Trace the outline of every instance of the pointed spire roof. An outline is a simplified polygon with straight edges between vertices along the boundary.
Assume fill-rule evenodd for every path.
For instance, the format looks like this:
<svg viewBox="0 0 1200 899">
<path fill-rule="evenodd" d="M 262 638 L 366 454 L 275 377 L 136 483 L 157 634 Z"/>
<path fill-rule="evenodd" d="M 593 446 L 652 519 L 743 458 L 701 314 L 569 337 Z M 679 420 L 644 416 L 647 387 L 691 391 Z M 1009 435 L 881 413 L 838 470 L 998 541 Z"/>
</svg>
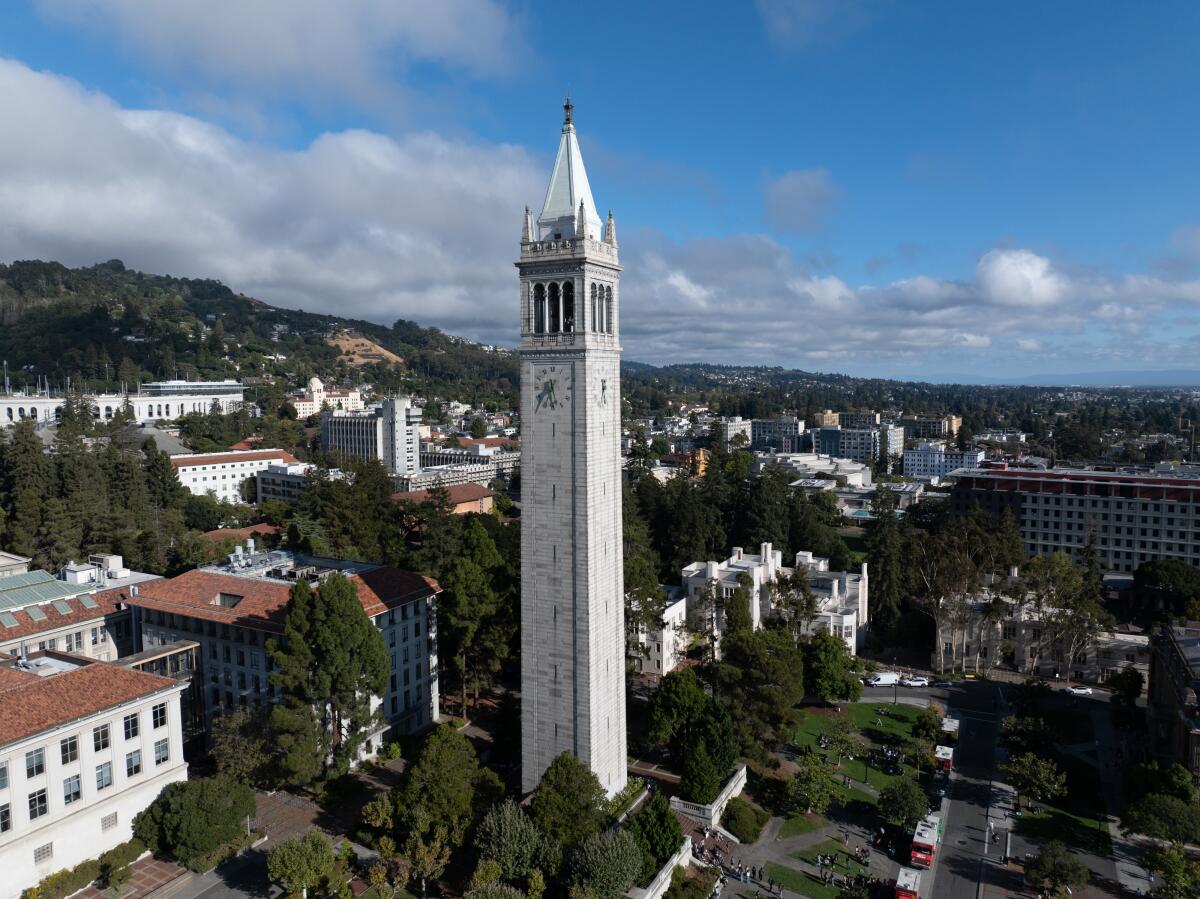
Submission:
<svg viewBox="0 0 1200 899">
<path fill-rule="evenodd" d="M 568 97 L 564 105 L 564 122 L 557 154 L 542 210 L 538 218 L 538 225 L 541 239 L 551 239 L 555 233 L 566 238 L 585 236 L 598 241 L 601 235 L 601 224 L 591 192 L 573 123 L 573 105 Z M 578 233 L 578 220 L 581 216 L 584 220 L 586 236 Z"/>
</svg>

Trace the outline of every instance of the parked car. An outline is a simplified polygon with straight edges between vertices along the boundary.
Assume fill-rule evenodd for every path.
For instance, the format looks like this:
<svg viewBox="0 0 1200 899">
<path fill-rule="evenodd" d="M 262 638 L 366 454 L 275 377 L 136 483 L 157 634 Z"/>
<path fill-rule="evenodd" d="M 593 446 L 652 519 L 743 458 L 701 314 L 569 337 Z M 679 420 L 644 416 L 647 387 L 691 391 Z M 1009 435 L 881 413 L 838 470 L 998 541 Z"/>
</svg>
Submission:
<svg viewBox="0 0 1200 899">
<path fill-rule="evenodd" d="M 895 672 L 878 672 L 867 679 L 867 686 L 880 687 L 892 686 L 900 682 L 900 676 Z"/>
<path fill-rule="evenodd" d="M 930 683 L 929 679 L 923 676 L 910 676 L 902 679 L 900 683 L 904 686 L 909 687 L 928 687 Z"/>
<path fill-rule="evenodd" d="M 1074 695 L 1080 696 L 1093 694 L 1093 688 L 1086 686 L 1072 686 L 1067 689 L 1068 692 Z"/>
<path fill-rule="evenodd" d="M 952 686 L 952 682 L 948 680 L 936 680 L 932 682 L 932 687 L 947 688 Z"/>
</svg>

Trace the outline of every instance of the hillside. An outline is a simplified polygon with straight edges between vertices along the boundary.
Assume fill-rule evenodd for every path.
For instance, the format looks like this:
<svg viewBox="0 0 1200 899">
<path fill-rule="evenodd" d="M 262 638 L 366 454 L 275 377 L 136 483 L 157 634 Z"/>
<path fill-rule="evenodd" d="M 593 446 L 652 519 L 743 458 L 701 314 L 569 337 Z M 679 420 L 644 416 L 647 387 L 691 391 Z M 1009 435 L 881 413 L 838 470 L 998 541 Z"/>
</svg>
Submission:
<svg viewBox="0 0 1200 899">
<path fill-rule="evenodd" d="M 383 390 L 415 392 L 426 396 L 510 406 L 515 402 L 517 371 L 515 354 L 493 351 L 402 319 L 390 327 L 365 321 L 277 308 L 231 290 L 219 281 L 177 278 L 128 270 L 118 259 L 91 267 L 71 269 L 55 262 L 22 261 L 0 266 L 0 359 L 7 359 L 13 388 L 34 387 L 39 378 L 47 378 L 55 388 L 70 384 L 96 390 L 160 378 L 257 378 L 270 383 L 255 389 L 264 405 L 279 404 L 287 387 L 302 383 L 315 374 L 330 383 L 372 382 Z M 357 347 L 341 340 L 348 334 L 362 341 Z"/>
</svg>

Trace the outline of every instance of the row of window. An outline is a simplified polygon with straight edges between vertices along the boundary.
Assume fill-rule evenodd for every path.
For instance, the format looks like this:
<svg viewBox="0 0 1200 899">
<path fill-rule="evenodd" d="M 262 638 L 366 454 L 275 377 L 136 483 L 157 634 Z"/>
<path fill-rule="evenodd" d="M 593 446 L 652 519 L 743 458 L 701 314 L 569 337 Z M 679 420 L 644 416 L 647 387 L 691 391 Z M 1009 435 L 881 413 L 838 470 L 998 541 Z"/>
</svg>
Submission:
<svg viewBox="0 0 1200 899">
<path fill-rule="evenodd" d="M 48 789 L 43 787 L 29 793 L 27 798 L 28 820 L 32 822 L 49 813 Z M 62 781 L 64 807 L 78 802 L 82 797 L 81 774 L 72 774 Z M 95 767 L 96 792 L 101 792 L 113 785 L 112 762 L 105 761 Z M 139 775 L 143 769 L 141 749 L 126 753 L 125 759 L 127 779 Z M 170 760 L 169 740 L 165 738 L 154 742 L 154 760 L 156 768 Z M 10 831 L 13 825 L 10 802 L 0 805 L 0 833 Z"/>
<path fill-rule="evenodd" d="M 576 328 L 575 289 L 573 281 L 565 281 L 561 285 L 557 282 L 535 283 L 532 288 L 532 317 L 534 333 L 573 333 L 580 329 Z M 594 333 L 614 334 L 614 308 L 612 287 L 593 283 L 590 287 L 590 313 L 588 330 Z"/>
<path fill-rule="evenodd" d="M 40 747 L 25 753 L 26 778 L 30 779 L 44 774 L 46 766 L 46 748 Z M 62 764 L 69 764 L 79 760 L 79 739 L 76 734 L 60 739 L 60 756 Z M 105 724 L 94 727 L 92 733 L 94 750 L 98 752 L 108 749 L 110 745 L 110 726 Z M 131 713 L 123 718 L 123 732 L 126 740 L 133 739 L 140 734 L 140 718 L 138 713 Z M 167 703 L 159 703 L 152 708 L 152 722 L 155 729 L 167 726 Z M 8 762 L 0 763 L 0 789 L 6 789 L 9 784 Z"/>
</svg>

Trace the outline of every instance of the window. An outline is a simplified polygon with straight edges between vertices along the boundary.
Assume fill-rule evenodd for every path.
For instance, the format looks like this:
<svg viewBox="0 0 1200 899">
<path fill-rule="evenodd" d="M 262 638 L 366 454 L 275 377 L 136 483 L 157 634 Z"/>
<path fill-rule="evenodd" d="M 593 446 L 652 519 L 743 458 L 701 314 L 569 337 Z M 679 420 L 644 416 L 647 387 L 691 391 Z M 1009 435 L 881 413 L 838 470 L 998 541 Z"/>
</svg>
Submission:
<svg viewBox="0 0 1200 899">
<path fill-rule="evenodd" d="M 26 761 L 27 779 L 43 774 L 45 769 L 45 756 L 44 749 L 40 748 L 26 752 Z"/>
<path fill-rule="evenodd" d="M 4 789 L 8 787 L 8 768 L 7 763 L 3 764 L 0 764 L 0 789 Z"/>
<path fill-rule="evenodd" d="M 107 831 L 116 827 L 118 823 L 118 814 L 114 812 L 102 817 L 101 822 L 101 827 L 102 831 Z"/>
<path fill-rule="evenodd" d="M 167 721 L 167 706 L 165 702 L 154 706 L 152 710 L 152 715 L 153 727 L 157 729 L 166 725 Z"/>
<path fill-rule="evenodd" d="M 140 731 L 139 726 L 139 718 L 137 713 L 124 716 L 124 734 L 126 741 L 138 736 Z"/>
<path fill-rule="evenodd" d="M 127 776 L 131 777 L 140 773 L 142 767 L 141 754 L 140 750 L 135 750 L 126 755 L 126 766 Z"/>
<path fill-rule="evenodd" d="M 9 803 L 0 805 L 0 833 L 6 832 L 11 829 L 11 811 Z"/>
<path fill-rule="evenodd" d="M 167 739 L 162 739 L 155 742 L 154 747 L 154 757 L 156 765 L 160 765 L 169 760 L 169 745 Z"/>
<path fill-rule="evenodd" d="M 91 645 L 96 646 L 100 641 L 100 632 L 99 628 L 93 627 L 91 630 Z"/>
<path fill-rule="evenodd" d="M 112 766 L 111 762 L 106 762 L 96 767 L 96 781 L 97 791 L 101 791 L 113 785 Z"/>
<path fill-rule="evenodd" d="M 39 847 L 34 850 L 34 860 L 35 864 L 40 864 L 50 860 L 53 856 L 53 844 L 49 843 Z"/>
<path fill-rule="evenodd" d="M 60 748 L 62 763 L 67 764 L 74 762 L 78 760 L 78 740 L 77 736 L 71 736 L 60 741 Z"/>
<path fill-rule="evenodd" d="M 73 775 L 63 781 L 64 805 L 70 805 L 81 798 L 81 779 L 79 775 Z"/>
<path fill-rule="evenodd" d="M 47 797 L 46 790 L 43 788 L 28 795 L 29 819 L 32 821 L 46 814 L 48 810 Z"/>
<path fill-rule="evenodd" d="M 93 733 L 94 750 L 97 752 L 108 748 L 110 744 L 110 740 L 109 725 L 105 724 L 94 728 Z"/>
</svg>

